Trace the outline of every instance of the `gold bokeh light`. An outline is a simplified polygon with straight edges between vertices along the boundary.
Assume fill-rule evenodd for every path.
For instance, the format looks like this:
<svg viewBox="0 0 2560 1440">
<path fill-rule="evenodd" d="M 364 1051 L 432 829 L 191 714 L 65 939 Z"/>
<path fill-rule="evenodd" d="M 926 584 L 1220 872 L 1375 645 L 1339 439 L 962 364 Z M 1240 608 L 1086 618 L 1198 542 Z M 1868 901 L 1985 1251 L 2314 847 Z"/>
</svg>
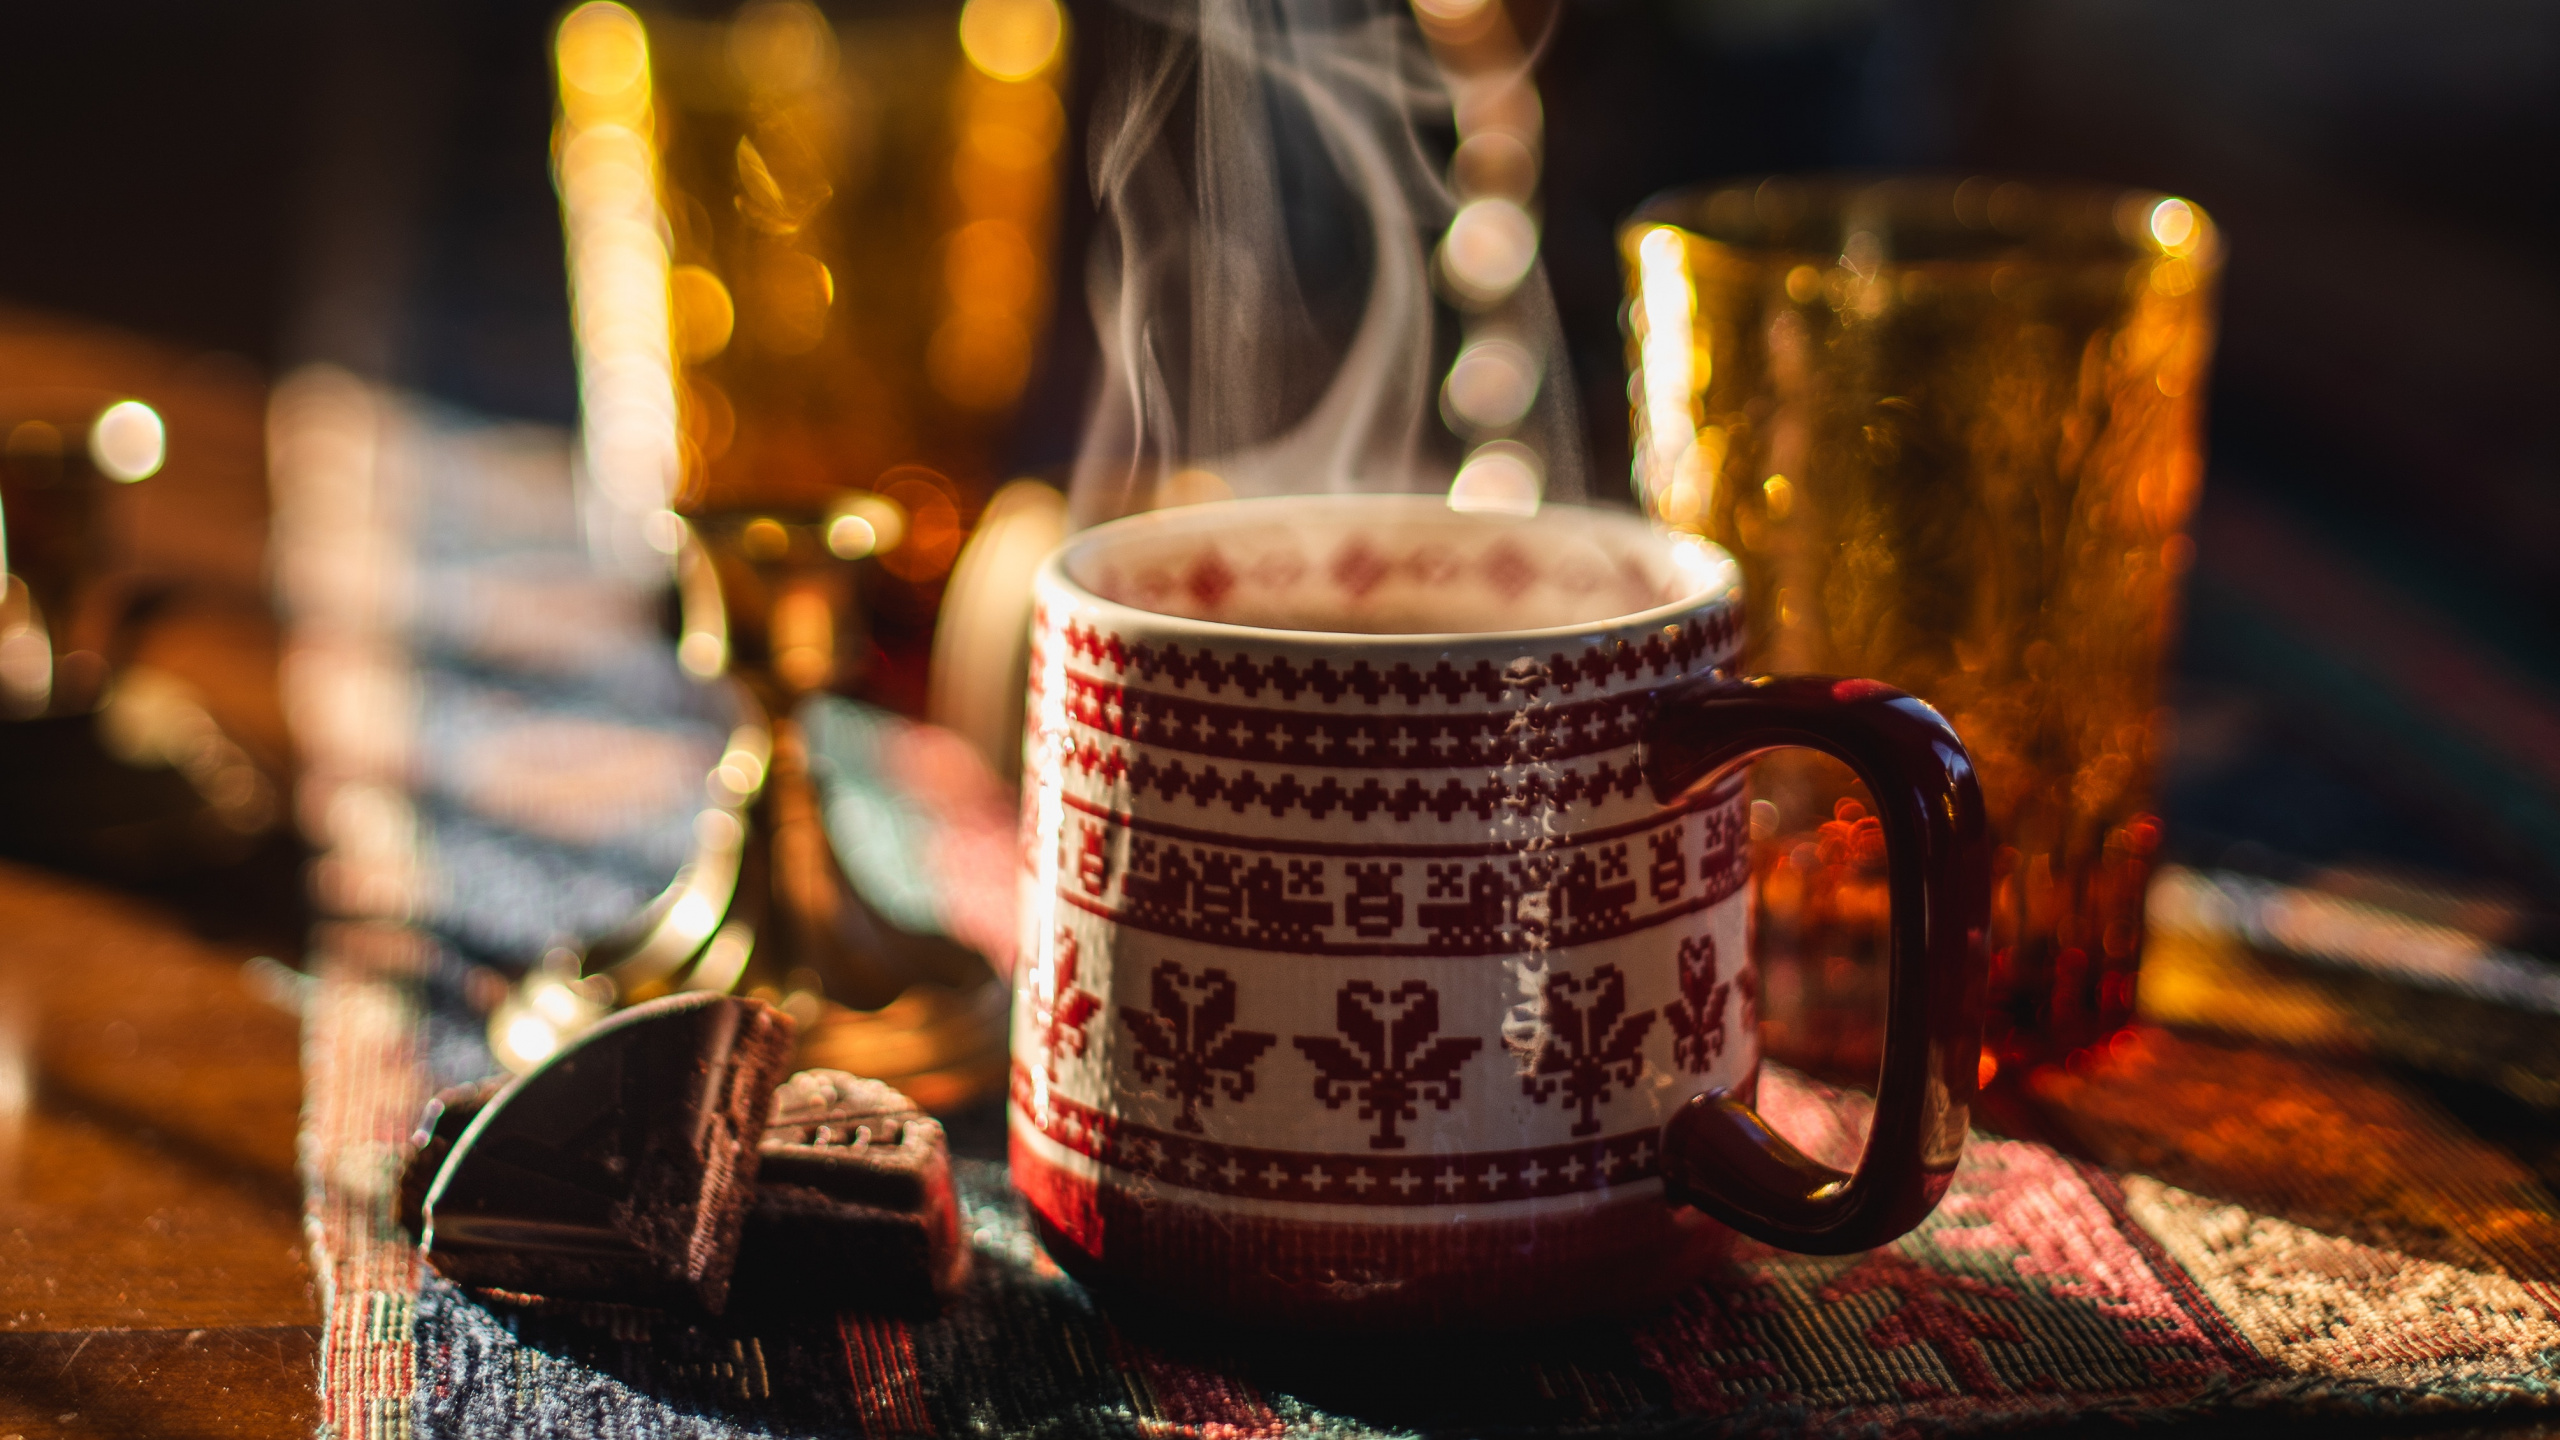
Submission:
<svg viewBox="0 0 2560 1440">
<path fill-rule="evenodd" d="M 882 477 L 877 493 L 905 513 L 907 525 L 903 541 L 883 554 L 881 562 L 892 574 L 915 583 L 937 579 L 949 569 L 966 537 L 949 479 L 924 466 L 907 465 L 895 468 Z"/>
<path fill-rule="evenodd" d="M 673 317 L 684 361 L 695 364 L 720 354 L 730 341 L 735 325 L 735 306 L 725 285 L 707 268 L 697 265 L 676 266 L 669 277 Z"/>
<path fill-rule="evenodd" d="M 901 545 L 907 530 L 907 512 L 896 500 L 876 492 L 856 491 L 838 502 L 831 512 L 825 538 L 830 551 L 842 559 L 858 559 L 871 554 L 893 551 Z"/>
<path fill-rule="evenodd" d="M 1476 449 L 1452 478 L 1447 504 L 1455 511 L 1530 516 L 1539 510 L 1544 486 L 1539 456 L 1526 446 L 1511 440 L 1496 440 Z"/>
<path fill-rule="evenodd" d="M 2163 249 L 2173 254 L 2181 254 L 2197 229 L 2195 211 L 2187 202 L 2173 197 L 2161 201 L 2152 209 L 2149 222 L 2150 232 Z"/>
<path fill-rule="evenodd" d="M 1486 307 L 1509 296 L 1527 276 L 1539 252 L 1537 223 L 1517 200 L 1488 195 L 1462 205 L 1447 230 L 1439 252 L 1443 273 L 1455 293 L 1469 304 Z"/>
<path fill-rule="evenodd" d="M 129 483 L 147 478 L 161 469 L 166 457 L 166 431 L 160 415 L 140 400 L 123 400 L 107 407 L 92 425 L 89 437 L 89 452 L 95 468 L 112 480 Z"/>
<path fill-rule="evenodd" d="M 1022 81 L 1034 78 L 1050 67 L 1059 53 L 1064 35 L 1064 16 L 1055 0 L 967 0 L 959 19 L 959 37 L 965 56 L 979 71 L 998 81 Z"/>
<path fill-rule="evenodd" d="M 572 118 L 585 124 L 606 119 L 632 119 L 645 110 L 648 102 L 647 46 L 644 31 L 636 15 L 624 5 L 595 0 L 572 11 L 560 24 L 556 49 L 564 105 L 572 109 Z"/>
</svg>

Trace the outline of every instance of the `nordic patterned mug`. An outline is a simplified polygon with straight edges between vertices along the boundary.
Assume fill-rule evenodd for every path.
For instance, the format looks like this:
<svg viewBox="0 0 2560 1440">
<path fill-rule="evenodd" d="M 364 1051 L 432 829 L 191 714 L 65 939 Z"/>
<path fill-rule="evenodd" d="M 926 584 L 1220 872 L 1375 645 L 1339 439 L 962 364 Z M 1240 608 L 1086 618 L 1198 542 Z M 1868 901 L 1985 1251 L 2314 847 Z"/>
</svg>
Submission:
<svg viewBox="0 0 2560 1440">
<path fill-rule="evenodd" d="M 1926 705 L 1869 680 L 1724 678 L 1741 638 L 1736 569 L 1720 549 L 1611 512 L 1552 506 L 1532 518 L 1455 511 L 1431 497 L 1339 496 L 1234 501 L 1152 513 L 1090 529 L 1050 559 L 1037 580 L 1026 762 L 1026 926 L 1015 977 L 1010 1118 L 1011 1170 L 1056 1258 L 1075 1273 L 1198 1310 L 1257 1320 L 1380 1327 L 1522 1323 L 1658 1304 L 1745 1233 L 1796 1251 L 1839 1252 L 1886 1242 L 1929 1213 L 1961 1153 L 1976 1066 L 1988 864 L 1980 801 L 1962 743 Z M 1821 1166 L 1771 1131 L 1751 1109 L 1760 1060 L 1749 944 L 1743 761 L 1790 744 L 1832 752 L 1870 784 L 1887 837 L 1893 931 L 1888 1032 L 1873 1129 L 1853 1173 Z"/>
</svg>

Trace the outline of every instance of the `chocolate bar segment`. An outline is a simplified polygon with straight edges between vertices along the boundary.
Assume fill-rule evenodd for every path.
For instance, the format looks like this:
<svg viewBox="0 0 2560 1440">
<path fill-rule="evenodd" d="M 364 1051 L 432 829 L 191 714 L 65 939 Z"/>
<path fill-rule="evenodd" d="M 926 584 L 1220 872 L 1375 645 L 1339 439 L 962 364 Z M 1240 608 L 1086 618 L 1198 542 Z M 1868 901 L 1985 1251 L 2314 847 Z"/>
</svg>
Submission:
<svg viewBox="0 0 2560 1440">
<path fill-rule="evenodd" d="M 943 1127 L 889 1085 L 836 1071 L 816 1070 L 798 1073 L 778 1091 L 762 1143 L 757 1199 L 737 1265 L 738 1290 L 758 1304 L 805 1308 L 928 1311 L 964 1283 L 968 1269 Z"/>
<path fill-rule="evenodd" d="M 696 1303 L 716 1313 L 724 1307 L 740 1230 L 755 1199 L 758 1149 L 774 1088 L 788 1066 L 794 1025 L 760 1000 L 690 993 L 636 1006 L 600 1024 L 488 1103 L 455 1144 L 425 1202 L 429 1262 L 445 1277 L 468 1286 L 642 1304 Z"/>
<path fill-rule="evenodd" d="M 441 1090 L 426 1103 L 410 1143 L 411 1148 L 401 1176 L 399 1204 L 400 1221 L 413 1236 L 424 1236 L 424 1202 L 448 1155 L 480 1111 L 514 1080 L 512 1076 L 498 1076 Z"/>
</svg>

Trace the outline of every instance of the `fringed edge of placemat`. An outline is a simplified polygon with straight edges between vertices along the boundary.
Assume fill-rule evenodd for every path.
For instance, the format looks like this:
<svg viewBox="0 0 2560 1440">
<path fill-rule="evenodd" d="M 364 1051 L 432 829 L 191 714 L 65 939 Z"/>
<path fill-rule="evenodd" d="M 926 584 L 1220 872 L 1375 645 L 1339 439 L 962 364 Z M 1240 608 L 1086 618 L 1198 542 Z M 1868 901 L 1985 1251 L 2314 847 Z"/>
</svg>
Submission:
<svg viewBox="0 0 2560 1440">
<path fill-rule="evenodd" d="M 412 1325 L 419 1279 L 415 1244 L 397 1222 L 395 1204 L 403 1148 L 423 1104 L 425 1082 L 417 1051 L 422 1015 L 415 984 L 426 951 L 422 938 L 401 925 L 417 888 L 416 823 L 403 787 L 416 694 L 401 629 L 411 555 L 410 423 L 397 403 L 349 374 L 320 366 L 291 375 L 275 390 L 269 414 L 273 573 L 288 632 L 281 682 L 303 761 L 296 816 L 316 852 L 309 879 L 322 912 L 356 918 L 315 930 L 303 1036 L 305 1099 L 298 1145 L 306 1231 L 324 1310 L 317 1433 L 325 1440 L 408 1440 L 416 1378 Z"/>
</svg>

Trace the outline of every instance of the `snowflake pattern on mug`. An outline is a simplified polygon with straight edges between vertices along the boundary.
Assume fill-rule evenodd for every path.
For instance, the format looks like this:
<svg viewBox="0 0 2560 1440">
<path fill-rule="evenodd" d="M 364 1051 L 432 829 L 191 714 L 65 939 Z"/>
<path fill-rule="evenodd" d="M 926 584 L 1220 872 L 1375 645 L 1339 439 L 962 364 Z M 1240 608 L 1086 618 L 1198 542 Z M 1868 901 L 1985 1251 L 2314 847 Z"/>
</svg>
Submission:
<svg viewBox="0 0 2560 1440">
<path fill-rule="evenodd" d="M 1617 965 L 1599 965 L 1584 982 L 1563 971 L 1550 972 L 1542 982 L 1537 1033 L 1527 1046 L 1530 1063 L 1521 1080 L 1525 1092 L 1539 1104 L 1562 1092 L 1562 1107 L 1579 1107 L 1581 1113 L 1570 1132 L 1576 1136 L 1597 1133 L 1602 1126 L 1596 1108 L 1611 1099 L 1615 1088 L 1635 1085 L 1645 1066 L 1642 1043 L 1656 1016 L 1653 1010 L 1627 1014 L 1626 978 Z"/>
<path fill-rule="evenodd" d="M 1151 975 L 1149 1009 L 1121 1006 L 1121 1018 L 1136 1046 L 1134 1064 L 1142 1083 L 1163 1084 L 1182 1107 L 1175 1127 L 1198 1134 L 1204 1129 L 1198 1115 L 1200 1107 L 1212 1105 L 1221 1090 L 1231 1102 L 1242 1102 L 1255 1090 L 1254 1062 L 1278 1040 L 1273 1034 L 1235 1029 L 1237 986 L 1223 969 L 1207 968 L 1196 979 L 1175 960 L 1158 963 Z"/>
<path fill-rule="evenodd" d="M 1441 1024 L 1439 994 L 1419 979 L 1406 981 L 1390 993 L 1365 979 L 1345 984 L 1336 995 L 1338 1036 L 1297 1036 L 1293 1044 L 1317 1067 L 1314 1096 L 1331 1110 L 1357 1098 L 1359 1119 L 1377 1121 L 1380 1130 L 1368 1142 L 1372 1149 L 1403 1149 L 1407 1138 L 1396 1131 L 1397 1124 L 1419 1119 L 1418 1102 L 1428 1102 L 1445 1112 L 1461 1095 L 1460 1067 L 1484 1046 L 1482 1038 L 1437 1036 Z"/>
<path fill-rule="evenodd" d="M 1687 1073 L 1704 1074 L 1726 1046 L 1725 1021 L 1733 981 L 1719 979 L 1717 949 L 1712 935 L 1681 940 L 1678 951 L 1679 998 L 1664 1005 L 1663 1014 L 1674 1035 L 1673 1053 L 1675 1062 Z"/>
</svg>

